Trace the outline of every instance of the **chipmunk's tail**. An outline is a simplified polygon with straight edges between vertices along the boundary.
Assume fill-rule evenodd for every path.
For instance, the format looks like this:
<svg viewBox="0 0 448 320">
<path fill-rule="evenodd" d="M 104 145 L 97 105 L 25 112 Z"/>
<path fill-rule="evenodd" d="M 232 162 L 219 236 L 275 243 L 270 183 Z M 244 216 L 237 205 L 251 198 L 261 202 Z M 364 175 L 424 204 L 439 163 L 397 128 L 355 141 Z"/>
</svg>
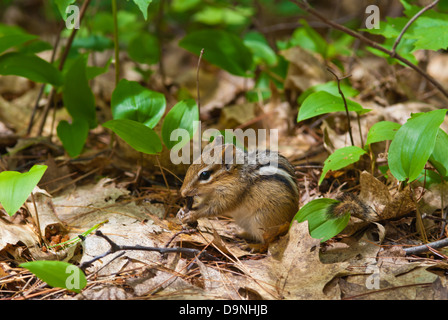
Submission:
<svg viewBox="0 0 448 320">
<path fill-rule="evenodd" d="M 378 215 L 374 209 L 370 206 L 362 201 L 359 197 L 354 194 L 350 193 L 344 193 L 335 200 L 341 201 L 330 206 L 328 211 L 328 215 L 333 218 L 336 218 L 341 216 L 348 212 L 353 216 L 361 219 L 367 221 L 374 221 L 378 219 Z"/>
</svg>

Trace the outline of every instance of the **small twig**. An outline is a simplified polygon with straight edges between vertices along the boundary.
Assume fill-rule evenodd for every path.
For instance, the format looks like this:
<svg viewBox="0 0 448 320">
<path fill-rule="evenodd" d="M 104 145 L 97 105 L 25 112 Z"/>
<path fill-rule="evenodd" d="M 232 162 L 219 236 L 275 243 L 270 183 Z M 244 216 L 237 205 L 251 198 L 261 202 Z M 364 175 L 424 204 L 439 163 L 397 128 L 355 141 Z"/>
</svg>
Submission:
<svg viewBox="0 0 448 320">
<path fill-rule="evenodd" d="M 340 81 L 346 78 L 350 77 L 350 75 L 343 77 L 344 78 L 339 78 L 336 74 L 331 68 L 327 67 L 327 70 L 331 73 L 333 74 L 337 81 L 339 94 L 340 94 L 343 100 L 344 105 L 346 112 L 347 121 L 349 134 L 352 146 L 355 146 L 354 141 L 352 133 L 350 116 L 347 103 L 345 97 L 345 96 L 342 91 L 340 85 Z"/>
<path fill-rule="evenodd" d="M 434 7 L 439 1 L 440 0 L 435 0 L 434 2 L 430 4 L 423 8 L 409 20 L 402 30 L 394 43 L 394 44 L 391 51 L 391 57 L 395 57 L 396 53 L 396 49 L 402 38 L 404 34 L 411 25 L 414 22 L 425 12 L 430 9 Z"/>
<path fill-rule="evenodd" d="M 435 249 L 439 249 L 448 246 L 448 238 L 444 239 L 425 244 L 417 246 L 402 249 L 405 251 L 406 255 L 412 255 L 424 253 L 430 251 L 429 247 L 430 248 Z"/>
<path fill-rule="evenodd" d="M 199 78 L 199 73 L 201 60 L 204 52 L 204 48 L 202 48 L 199 56 L 197 68 L 196 80 L 197 84 L 197 102 L 199 113 L 200 115 L 200 95 Z"/>
<path fill-rule="evenodd" d="M 380 45 L 376 42 L 364 36 L 363 35 L 344 26 L 329 20 L 323 16 L 316 10 L 309 5 L 307 1 L 303 0 L 289 0 L 305 11 L 311 14 L 326 24 L 351 36 L 360 40 L 369 46 L 374 48 L 382 52 L 387 54 L 392 57 L 392 51 L 387 49 Z M 422 69 L 397 53 L 393 57 L 416 71 L 434 85 L 444 96 L 448 98 L 448 93 L 441 84 Z"/>
<path fill-rule="evenodd" d="M 172 253 L 181 253 L 198 258 L 203 258 L 209 260 L 218 261 L 218 259 L 212 255 L 204 251 L 192 248 L 172 248 L 150 247 L 142 246 L 138 245 L 134 246 L 118 245 L 108 237 L 101 232 L 102 231 L 97 230 L 95 234 L 96 235 L 105 239 L 110 245 L 110 249 L 104 253 L 95 257 L 92 259 L 81 264 L 80 268 L 84 270 L 88 267 L 94 262 L 110 254 L 114 253 L 118 251 L 129 250 L 154 251 L 161 254 Z"/>
</svg>

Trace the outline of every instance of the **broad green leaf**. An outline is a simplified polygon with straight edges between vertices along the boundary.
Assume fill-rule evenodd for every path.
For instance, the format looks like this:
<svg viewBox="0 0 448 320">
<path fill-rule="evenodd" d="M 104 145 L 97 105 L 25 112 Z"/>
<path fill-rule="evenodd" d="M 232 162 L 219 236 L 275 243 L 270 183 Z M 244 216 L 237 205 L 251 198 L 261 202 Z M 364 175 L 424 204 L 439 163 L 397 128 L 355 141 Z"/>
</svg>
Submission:
<svg viewBox="0 0 448 320">
<path fill-rule="evenodd" d="M 303 25 L 299 28 L 292 34 L 291 40 L 294 44 L 314 52 L 318 53 L 324 57 L 326 57 L 329 44 L 322 36 L 311 27 L 309 25 L 306 20 L 300 18 L 299 22 Z"/>
<path fill-rule="evenodd" d="M 329 170 L 335 171 L 343 168 L 358 161 L 362 155 L 366 154 L 366 151 L 358 147 L 354 146 L 349 146 L 338 149 L 325 160 L 324 165 L 321 176 L 319 180 L 320 185 Z"/>
<path fill-rule="evenodd" d="M 444 119 L 447 109 L 440 109 L 425 113 L 416 115 L 411 118 L 397 131 L 389 149 L 388 160 L 390 170 L 394 177 L 401 181 L 408 179 L 410 182 L 416 179 L 420 174 L 426 163 L 433 152 L 437 134 L 440 126 Z"/>
<path fill-rule="evenodd" d="M 29 34 L 14 34 L 10 35 L 4 35 L 0 37 L 0 53 L 8 49 L 22 44 L 29 41 L 37 38 L 37 36 Z"/>
<path fill-rule="evenodd" d="M 49 261 L 41 260 L 39 261 L 34 261 L 20 264 L 19 266 L 27 269 L 34 274 L 40 279 L 52 287 L 63 288 L 78 293 L 86 286 L 87 282 L 85 275 L 81 269 L 69 263 L 61 261 Z"/>
<path fill-rule="evenodd" d="M 87 122 L 83 119 L 75 119 L 72 124 L 71 124 L 64 120 L 60 121 L 57 129 L 57 133 L 63 145 L 69 156 L 73 158 L 78 156 L 81 153 L 87 138 L 89 130 L 89 126 Z"/>
<path fill-rule="evenodd" d="M 180 148 L 184 145 L 178 145 L 178 141 L 171 141 L 170 137 L 173 130 L 178 129 L 185 129 L 189 134 L 190 138 L 192 138 L 196 130 L 195 121 L 199 121 L 199 112 L 198 107 L 194 99 L 189 99 L 187 100 L 183 100 L 179 102 L 169 111 L 164 120 L 162 128 L 162 139 L 165 145 L 170 149 L 176 146 Z M 189 140 L 184 140 L 185 142 Z"/>
<path fill-rule="evenodd" d="M 448 37 L 446 31 L 448 27 L 448 14 L 435 11 L 436 10 L 427 10 L 415 20 L 403 35 L 403 40 L 413 39 L 415 42 L 411 51 L 412 52 L 422 49 L 427 50 L 433 50 L 446 49 L 448 46 Z M 407 22 L 418 12 L 423 8 L 421 7 L 412 5 L 407 2 L 402 0 L 401 2 L 405 8 L 404 13 L 405 17 L 401 17 L 393 18 L 387 17 L 386 22 L 382 22 L 379 29 L 365 29 L 365 31 L 375 34 L 379 34 L 390 40 L 395 40 L 401 32 Z"/>
<path fill-rule="evenodd" d="M 373 125 L 370 129 L 368 133 L 366 144 L 367 145 L 369 145 L 373 143 L 388 140 L 393 140 L 397 131 L 401 126 L 400 124 L 394 122 L 386 121 L 380 121 Z"/>
<path fill-rule="evenodd" d="M 330 81 L 322 84 L 318 84 L 311 87 L 306 90 L 299 96 L 298 101 L 299 104 L 302 104 L 305 99 L 311 94 L 315 92 L 324 91 L 329 93 L 335 96 L 339 96 L 338 85 L 336 81 Z M 349 97 L 353 97 L 359 94 L 359 92 L 355 89 L 354 89 L 349 85 L 341 82 L 340 86 L 343 93 L 346 98 Z"/>
<path fill-rule="evenodd" d="M 312 237 L 316 239 L 321 239 L 321 242 L 324 242 L 338 234 L 346 227 L 350 218 L 350 213 L 347 213 L 337 218 L 331 217 L 330 212 L 332 207 L 340 201 L 337 200 L 324 198 L 320 198 L 309 202 L 299 210 L 294 219 L 300 223 L 306 221 L 308 221 L 309 230 Z"/>
<path fill-rule="evenodd" d="M 111 101 L 112 114 L 114 119 L 127 119 L 139 122 L 150 128 L 154 128 L 162 117 L 165 111 L 166 105 L 165 96 L 158 92 L 152 91 L 141 86 L 139 83 L 122 79 L 118 84 L 113 93 Z"/>
<path fill-rule="evenodd" d="M 160 58 L 160 53 L 159 42 L 156 36 L 145 32 L 139 34 L 130 41 L 128 48 L 128 53 L 131 58 L 137 62 L 151 65 L 159 62 Z"/>
<path fill-rule="evenodd" d="M 87 56 L 81 55 L 73 62 L 65 74 L 64 85 L 62 88 L 62 92 L 64 104 L 67 110 L 74 120 L 81 119 L 85 120 L 89 125 L 90 129 L 95 128 L 97 125 L 95 99 L 88 82 L 86 68 Z"/>
<path fill-rule="evenodd" d="M 252 52 L 254 56 L 255 63 L 261 63 L 263 62 L 270 66 L 276 65 L 278 61 L 277 56 L 273 49 L 269 45 L 265 37 L 259 32 L 252 31 L 247 33 L 244 37 L 244 43 Z"/>
<path fill-rule="evenodd" d="M 133 0 L 133 1 L 139 8 L 142 13 L 145 20 L 147 20 L 148 10 L 148 6 L 151 4 L 152 0 Z"/>
<path fill-rule="evenodd" d="M 444 178 L 448 176 L 448 134 L 440 128 L 439 127 L 438 132 L 436 137 L 435 146 L 431 155 L 429 159 L 430 162 Z"/>
<path fill-rule="evenodd" d="M 297 121 L 298 122 L 323 114 L 334 112 L 341 112 L 345 111 L 344 103 L 342 97 L 333 95 L 327 92 L 323 91 L 319 91 L 311 94 L 305 99 L 299 109 Z M 365 109 L 359 104 L 346 98 L 347 106 L 349 111 L 353 111 L 359 114 L 369 113 L 370 109 Z"/>
<path fill-rule="evenodd" d="M 0 75 L 12 75 L 21 76 L 29 79 L 34 82 L 47 83 L 57 86 L 62 85 L 62 77 L 59 71 L 53 65 L 42 59 L 34 55 L 29 55 L 16 52 L 10 52 L 0 56 Z"/>
<path fill-rule="evenodd" d="M 241 39 L 237 35 L 221 30 L 214 30 L 208 29 L 193 32 L 184 37 L 179 43 L 181 47 L 195 54 L 199 55 L 202 49 L 204 48 L 203 59 L 237 76 L 248 77 L 252 76 L 251 71 L 253 67 L 253 59 L 251 51 L 246 47 Z"/>
<path fill-rule="evenodd" d="M 143 124 L 139 122 L 127 119 L 115 119 L 107 122 L 102 125 L 103 127 L 111 129 L 115 133 L 133 148 L 138 151 L 148 154 L 156 154 L 162 151 L 162 145 L 160 140 L 158 136 L 154 130 Z"/>
<path fill-rule="evenodd" d="M 15 171 L 4 171 L 0 173 L 0 202 L 7 213 L 11 216 L 16 213 L 25 202 L 42 177 L 48 167 L 44 165 L 34 165 L 28 172 L 22 173 Z"/>
</svg>

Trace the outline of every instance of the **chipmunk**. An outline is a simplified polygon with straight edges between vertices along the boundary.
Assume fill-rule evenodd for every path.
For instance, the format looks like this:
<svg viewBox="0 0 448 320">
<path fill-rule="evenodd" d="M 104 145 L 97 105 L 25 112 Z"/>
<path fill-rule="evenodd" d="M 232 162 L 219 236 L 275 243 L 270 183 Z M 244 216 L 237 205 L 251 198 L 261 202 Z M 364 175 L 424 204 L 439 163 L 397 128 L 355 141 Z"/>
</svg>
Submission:
<svg viewBox="0 0 448 320">
<path fill-rule="evenodd" d="M 180 209 L 177 215 L 181 222 L 191 224 L 203 217 L 211 217 L 221 215 L 231 217 L 245 232 L 239 236 L 261 243 L 265 243 L 266 236 L 271 230 L 290 223 L 298 210 L 299 192 L 295 177 L 294 167 L 289 163 L 287 159 L 277 152 L 267 150 L 246 152 L 232 144 L 223 144 L 223 136 L 216 136 L 212 143 L 207 145 L 204 149 L 201 156 L 188 169 L 180 193 L 187 201 L 186 207 Z"/>
</svg>

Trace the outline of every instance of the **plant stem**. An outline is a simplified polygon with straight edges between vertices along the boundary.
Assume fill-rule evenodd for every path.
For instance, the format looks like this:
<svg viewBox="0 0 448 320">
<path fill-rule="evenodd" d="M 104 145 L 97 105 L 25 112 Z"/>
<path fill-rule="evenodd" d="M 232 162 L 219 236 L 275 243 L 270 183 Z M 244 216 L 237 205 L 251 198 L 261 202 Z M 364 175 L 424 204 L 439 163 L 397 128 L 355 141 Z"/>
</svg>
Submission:
<svg viewBox="0 0 448 320">
<path fill-rule="evenodd" d="M 344 95 L 340 87 L 340 82 L 341 80 L 346 78 L 350 76 L 343 77 L 342 79 L 338 77 L 334 71 L 331 68 L 327 67 L 327 70 L 331 73 L 332 73 L 335 78 L 336 78 L 338 86 L 338 91 L 341 96 L 343 100 L 344 106 L 345 107 L 347 120 L 348 130 L 352 146 L 355 146 L 354 141 L 352 133 L 350 116 L 346 100 Z"/>
<path fill-rule="evenodd" d="M 115 85 L 117 85 L 119 81 L 120 70 L 119 55 L 119 49 L 118 34 L 118 30 L 117 9 L 117 5 L 116 0 L 112 0 L 112 11 L 114 27 L 114 32 L 113 37 L 114 41 L 115 71 Z"/>
</svg>

